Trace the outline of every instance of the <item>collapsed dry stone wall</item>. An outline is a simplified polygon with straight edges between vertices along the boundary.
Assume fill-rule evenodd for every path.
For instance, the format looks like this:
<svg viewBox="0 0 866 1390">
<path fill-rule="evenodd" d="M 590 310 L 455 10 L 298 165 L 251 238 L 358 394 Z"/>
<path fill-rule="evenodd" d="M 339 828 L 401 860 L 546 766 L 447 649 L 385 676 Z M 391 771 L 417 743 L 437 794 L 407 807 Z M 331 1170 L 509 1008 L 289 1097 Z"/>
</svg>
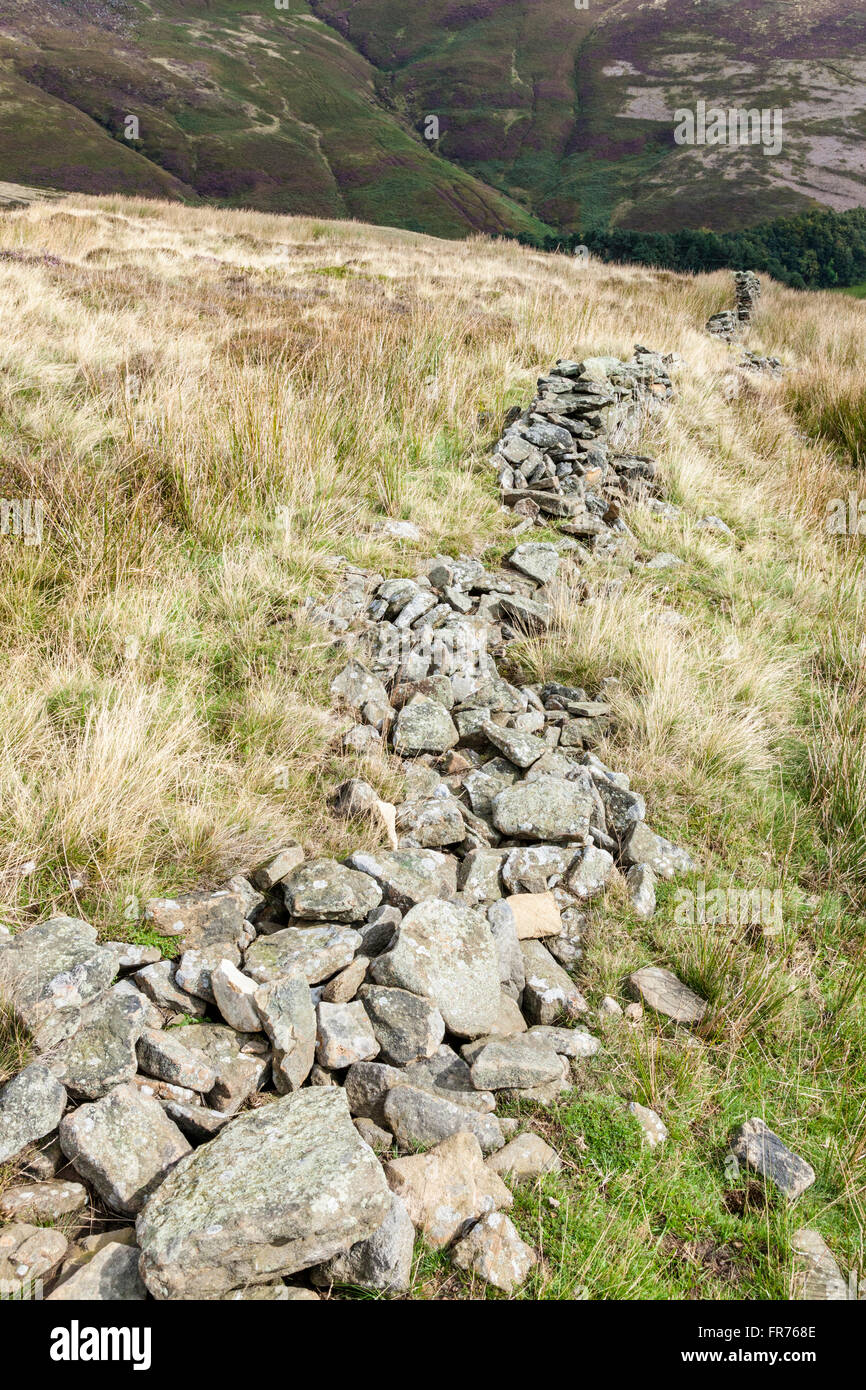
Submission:
<svg viewBox="0 0 866 1390">
<path fill-rule="evenodd" d="M 517 514 L 515 542 L 500 564 L 475 556 L 433 556 L 411 577 L 390 578 L 348 566 L 329 600 L 308 603 L 305 618 L 324 627 L 347 659 L 331 690 L 349 720 L 341 741 L 352 752 L 380 751 L 402 761 L 403 799 L 386 804 L 364 780 L 349 777 L 334 794 L 331 811 L 360 825 L 360 843 L 344 862 L 307 856 L 299 844 L 284 845 L 219 888 L 149 902 L 149 925 L 178 943 L 176 960 L 148 948 L 103 942 L 85 921 L 57 917 L 0 941 L 0 996 L 32 1034 L 33 1060 L 0 1091 L 0 1162 L 20 1163 L 23 1178 L 0 1194 L 0 1281 L 46 1280 L 51 1299 L 311 1299 L 340 1283 L 399 1294 L 410 1289 L 417 1237 L 496 1288 L 511 1294 L 529 1278 L 539 1258 L 508 1217 L 514 1186 L 562 1166 L 558 1153 L 527 1124 L 501 1114 L 503 1102 L 517 1098 L 551 1105 L 578 1080 L 589 1089 L 605 1016 L 625 1013 L 635 1025 L 646 1007 L 689 1027 L 701 1027 L 708 1005 L 663 966 L 637 969 L 626 982 L 633 1002 L 586 1001 L 580 979 L 586 908 L 621 875 L 639 918 L 655 912 L 655 883 L 694 868 L 690 854 L 652 831 L 641 791 L 594 751 L 614 720 L 614 680 L 590 691 L 561 682 L 515 685 L 499 669 L 511 641 L 547 630 L 560 606 L 593 599 L 583 568 L 634 547 L 625 512 L 635 497 L 663 510 L 653 460 L 632 452 L 642 413 L 666 409 L 676 362 L 639 346 L 629 363 L 606 357 L 556 363 L 528 410 L 508 418 L 492 460 L 504 507 Z M 812 1170 L 756 1119 L 733 1136 L 733 1152 L 793 1196 L 815 1180 Z M 661 1117 L 631 1101 L 630 1110 L 650 1146 L 668 1139 Z M 73 1241 L 43 1223 L 89 1215 L 93 1229 Z M 556 539 L 533 539 L 534 530 L 554 525 Z"/>
</svg>

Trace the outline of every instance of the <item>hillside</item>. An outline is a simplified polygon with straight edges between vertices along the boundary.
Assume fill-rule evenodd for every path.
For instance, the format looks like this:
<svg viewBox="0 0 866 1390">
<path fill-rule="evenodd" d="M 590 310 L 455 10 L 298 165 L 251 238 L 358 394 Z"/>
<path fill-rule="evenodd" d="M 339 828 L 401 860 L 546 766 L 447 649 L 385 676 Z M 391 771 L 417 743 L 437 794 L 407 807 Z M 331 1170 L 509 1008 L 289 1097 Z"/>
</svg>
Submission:
<svg viewBox="0 0 866 1390">
<path fill-rule="evenodd" d="M 406 22 L 405 6 L 384 0 L 289 0 L 286 10 L 243 0 L 62 0 L 35 7 L 24 0 L 0 0 L 0 161 L 6 179 L 76 190 L 204 199 L 266 211 L 355 218 L 452 237 L 474 230 L 527 235 L 620 227 L 648 232 L 703 226 L 724 231 L 820 205 L 840 211 L 866 203 L 862 149 L 866 126 L 866 16 L 855 0 L 597 0 L 581 10 L 564 0 L 429 0 Z M 676 146 L 673 112 L 697 103 L 783 111 L 784 145 L 775 157 L 756 147 Z M 128 114 L 139 118 L 139 139 L 123 137 Z M 423 138 L 431 114 L 440 121 L 437 141 Z"/>
<path fill-rule="evenodd" d="M 500 844 L 510 855 L 504 800 L 532 794 L 542 728 L 549 745 L 540 817 L 594 772 L 609 816 L 593 861 L 604 884 L 510 865 L 518 907 L 554 913 L 562 1017 L 535 980 L 519 990 L 532 1029 L 528 1072 L 485 1074 L 498 1091 L 495 1114 L 479 1090 L 471 1126 L 493 1150 L 512 1134 L 545 1141 L 557 1162 L 529 1182 L 509 1171 L 492 1186 L 519 1234 L 522 1280 L 512 1297 L 593 1300 L 751 1299 L 803 1296 L 798 1257 L 804 1227 L 826 1241 L 844 1274 L 863 1263 L 864 1155 L 862 933 L 866 802 L 862 542 L 855 507 L 863 483 L 862 305 L 836 294 L 796 293 L 767 282 L 745 346 L 758 357 L 779 357 L 782 375 L 742 366 L 742 349 L 706 335 L 707 317 L 733 303 L 728 274 L 691 277 L 564 258 L 481 238 L 456 244 L 390 228 L 79 195 L 0 213 L 0 282 L 8 307 L 0 376 L 1 495 L 18 503 L 0 546 L 1 988 L 46 929 L 72 933 L 84 971 L 80 1012 L 61 994 L 47 998 L 45 962 L 0 1027 L 0 1079 L 55 1058 L 70 1088 L 59 1175 L 91 1190 L 84 1234 L 76 1200 L 38 1223 L 47 1281 L 94 1240 L 128 1223 L 145 1200 L 126 1173 L 89 1159 L 82 1107 L 120 1078 L 124 1101 L 184 1157 L 139 1223 L 147 1287 L 159 1298 L 245 1286 L 215 1248 L 205 1270 L 201 1253 L 179 1262 L 166 1233 L 171 1222 L 201 1220 L 183 1175 L 211 1165 L 202 1194 L 219 1192 L 223 1123 L 278 1210 L 289 1171 L 260 1176 L 294 1114 L 326 1111 L 381 1220 L 382 1180 L 340 1108 L 353 1038 L 319 1032 L 319 1085 L 277 1096 L 267 1081 L 263 1033 L 251 1034 L 214 1111 L 194 1094 L 215 1084 L 200 1051 L 220 1017 L 187 934 L 244 901 L 246 968 L 266 979 L 270 955 L 294 930 L 274 888 L 295 872 L 292 911 L 339 954 L 310 970 L 327 1002 L 355 998 L 361 932 L 394 931 L 405 953 L 415 888 L 361 919 L 387 876 L 390 806 L 408 853 L 458 821 L 437 863 Z M 485 611 L 506 698 L 480 719 L 465 686 L 372 682 L 345 674 L 374 613 L 383 630 L 440 607 L 480 619 Z M 389 1182 L 407 1182 L 410 1271 L 400 1297 L 501 1297 L 410 1205 L 415 1140 L 402 1142 Z M 490 453 L 544 386 L 585 444 L 577 481 L 554 487 L 519 429 L 503 441 L 533 484 L 525 496 L 499 460 L 509 508 L 502 507 Z M 33 1211 L 33 1180 L 59 1172 L 51 1140 L 66 1099 L 0 1170 L 0 1214 Z M 761 1117 L 795 1157 L 796 1201 L 729 1151 L 741 1127 Z M 631 998 L 635 971 L 670 970 L 687 990 L 691 1021 L 675 1022 L 652 992 Z M 406 712 L 461 726 L 460 750 L 412 758 Z M 155 1048 L 190 1082 L 172 1112 L 131 1095 L 130 1076 L 159 1085 Z M 306 1271 L 341 1248 L 338 1237 L 269 1268 L 298 1271 L 271 1296 L 313 1297 Z M 771 895 L 772 918 L 694 913 L 709 893 Z M 635 815 L 661 858 L 637 885 L 622 855 Z M 477 1034 L 439 979 L 431 985 L 455 1049 Z M 617 393 L 642 404 L 615 447 L 598 436 Z M 334 1300 L 357 1295 L 358 1269 L 324 1274 Z M 482 921 L 462 897 L 438 905 L 442 920 Z M 39 1036 L 60 1020 L 101 1046 Z M 404 960 L 381 994 L 405 991 L 420 1009 Z M 117 969 L 157 971 L 99 995 Z M 246 975 L 222 1015 L 241 1023 Z M 355 1100 L 367 1144 L 384 1142 Z M 292 1069 L 278 1031 L 272 1065 Z M 495 909 L 499 882 L 476 890 Z"/>
</svg>

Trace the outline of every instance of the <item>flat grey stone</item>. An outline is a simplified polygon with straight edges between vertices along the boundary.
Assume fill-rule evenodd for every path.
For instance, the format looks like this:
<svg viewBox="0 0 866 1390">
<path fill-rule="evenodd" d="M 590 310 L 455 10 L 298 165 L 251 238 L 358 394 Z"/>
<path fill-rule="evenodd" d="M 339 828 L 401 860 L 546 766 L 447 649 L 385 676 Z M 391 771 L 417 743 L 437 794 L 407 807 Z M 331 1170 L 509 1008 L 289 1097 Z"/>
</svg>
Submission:
<svg viewBox="0 0 866 1390">
<path fill-rule="evenodd" d="M 552 581 L 556 575 L 559 563 L 559 555 L 554 545 L 548 542 L 524 542 L 515 547 L 506 557 L 509 564 L 521 573 L 543 585 Z"/>
<path fill-rule="evenodd" d="M 848 1284 L 831 1250 L 817 1231 L 807 1228 L 800 1228 L 792 1235 L 791 1244 L 795 1253 L 794 1266 L 793 1299 L 808 1301 L 845 1301 L 854 1296 L 849 1290 Z"/>
<path fill-rule="evenodd" d="M 798 1197 L 815 1182 L 815 1172 L 809 1164 L 787 1147 L 781 1139 L 758 1117 L 754 1117 L 745 1123 L 731 1136 L 731 1152 L 750 1169 L 760 1174 L 762 1178 L 772 1180 L 784 1195 L 792 1200 Z"/>
<path fill-rule="evenodd" d="M 480 1090 L 522 1089 L 536 1086 L 560 1077 L 563 1072 L 556 1051 L 546 1049 L 522 1034 L 516 1037 L 491 1040 L 475 1054 L 471 1067 L 473 1083 Z"/>
<path fill-rule="evenodd" d="M 656 907 L 656 880 L 652 869 L 646 864 L 635 864 L 626 873 L 626 884 L 633 910 L 639 919 L 648 920 L 654 915 Z"/>
<path fill-rule="evenodd" d="M 145 920 L 162 935 L 181 938 L 183 950 L 199 950 L 222 944 L 240 945 L 244 935 L 245 904 L 243 895 L 227 889 L 220 889 L 215 891 L 198 890 L 180 895 L 176 898 L 154 898 L 145 903 Z"/>
<path fill-rule="evenodd" d="M 431 898 L 448 897 L 456 892 L 457 861 L 453 856 L 434 850 L 417 849 L 413 850 L 381 851 L 373 853 L 355 852 L 347 861 L 352 867 L 370 875 L 383 889 L 385 902 L 405 913 L 416 904 Z"/>
<path fill-rule="evenodd" d="M 37 1280 L 49 1278 L 64 1257 L 68 1247 L 68 1239 L 57 1229 L 40 1227 L 24 1222 L 17 1222 L 0 1229 L 0 1286 L 6 1296 L 15 1296 L 18 1290 L 26 1294 Z"/>
<path fill-rule="evenodd" d="M 189 1152 L 189 1144 L 178 1129 L 165 1114 L 158 1101 L 143 1094 L 132 1084 L 124 1084 L 96 1102 L 85 1104 L 64 1117 L 60 1125 L 60 1141 L 64 1152 L 78 1173 L 93 1186 L 110 1209 L 128 1217 L 137 1213 L 177 1161 Z"/>
<path fill-rule="evenodd" d="M 195 1151 L 167 1177 L 137 1222 L 142 1276 L 152 1296 L 161 1299 L 213 1298 L 257 1282 L 267 1282 L 323 1262 L 375 1234 L 388 1215 L 391 1203 L 384 1175 L 376 1157 L 352 1124 L 345 1095 L 340 1087 L 310 1087 L 237 1117 L 225 1131 Z"/>
<path fill-rule="evenodd" d="M 87 1191 L 81 1184 L 57 1179 L 42 1182 L 10 1185 L 0 1195 L 0 1214 L 4 1219 L 46 1224 L 59 1222 L 62 1218 L 84 1212 L 89 1200 Z"/>
<path fill-rule="evenodd" d="M 138 1041 L 137 1051 L 140 1068 L 148 1076 L 201 1093 L 209 1092 L 217 1082 L 217 1072 L 208 1062 L 203 1053 L 192 1049 L 186 1044 L 187 1028 L 176 1028 L 168 1030 L 144 1030 Z"/>
<path fill-rule="evenodd" d="M 496 1022 L 500 996 L 498 963 L 493 939 L 486 919 L 474 909 L 432 899 L 412 908 L 402 920 L 390 951 L 376 959 L 370 971 L 377 983 L 404 989 L 427 998 L 435 1004 L 449 1029 L 458 1035 L 470 1037 L 489 1032 Z"/>
<path fill-rule="evenodd" d="M 402 1149 L 408 1149 L 435 1144 L 454 1134 L 467 1131 L 474 1134 L 485 1154 L 490 1153 L 504 1146 L 504 1136 L 494 1115 L 472 1112 L 442 1097 L 408 1085 L 397 1085 L 387 1091 L 383 1108 L 385 1121 Z"/>
<path fill-rule="evenodd" d="M 488 742 L 519 768 L 528 769 L 544 754 L 548 751 L 548 746 L 543 740 L 530 733 L 503 727 L 488 720 L 483 723 L 481 731 Z"/>
<path fill-rule="evenodd" d="M 0 1089 L 0 1164 L 17 1160 L 30 1145 L 53 1133 L 58 1126 L 66 1105 L 67 1098 L 65 1089 L 45 1065 L 35 1062 L 27 1066 Z"/>
<path fill-rule="evenodd" d="M 645 1005 L 679 1023 L 690 1024 L 700 1023 L 706 1012 L 706 1002 L 668 970 L 662 967 L 646 966 L 632 973 L 628 978 L 629 989 L 633 996 Z"/>
<path fill-rule="evenodd" d="M 175 965 L 174 984 L 189 995 L 212 1004 L 216 1002 L 212 981 L 212 974 L 225 960 L 236 967 L 240 962 L 241 956 L 239 948 L 230 942 L 219 942 L 185 951 Z"/>
<path fill-rule="evenodd" d="M 670 881 L 678 874 L 691 872 L 696 867 L 695 862 L 688 853 L 652 831 L 643 821 L 638 821 L 624 838 L 622 849 L 623 859 L 626 865 L 646 864 L 658 877 Z"/>
<path fill-rule="evenodd" d="M 265 937 L 258 937 L 246 953 L 245 972 L 258 983 L 265 984 L 292 974 L 301 973 L 311 985 L 327 979 L 350 964 L 363 940 L 358 932 L 345 925 L 324 922 L 301 926 L 291 926 Z"/>
</svg>

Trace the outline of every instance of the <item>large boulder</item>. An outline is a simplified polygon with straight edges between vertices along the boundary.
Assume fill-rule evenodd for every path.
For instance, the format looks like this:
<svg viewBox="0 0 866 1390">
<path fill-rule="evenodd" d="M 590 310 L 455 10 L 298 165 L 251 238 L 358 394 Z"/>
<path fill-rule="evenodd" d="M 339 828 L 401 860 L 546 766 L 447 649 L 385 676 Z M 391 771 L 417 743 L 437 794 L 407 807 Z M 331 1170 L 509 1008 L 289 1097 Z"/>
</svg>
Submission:
<svg viewBox="0 0 866 1390">
<path fill-rule="evenodd" d="M 486 918 L 474 909 L 438 900 L 418 904 L 405 915 L 397 931 L 392 949 L 374 962 L 371 972 L 377 983 L 404 989 L 433 1001 L 450 1031 L 465 1037 L 473 1037 L 490 1032 L 495 1025 L 500 1005 L 499 967 L 494 941 Z"/>
<path fill-rule="evenodd" d="M 238 1117 L 225 1131 L 179 1164 L 149 1201 L 137 1224 L 142 1276 L 151 1294 L 158 1299 L 212 1299 L 249 1284 L 265 1283 L 327 1260 L 350 1249 L 379 1229 L 392 1207 L 388 1187 L 379 1162 L 354 1128 L 344 1092 L 339 1087 L 310 1087 Z"/>
</svg>

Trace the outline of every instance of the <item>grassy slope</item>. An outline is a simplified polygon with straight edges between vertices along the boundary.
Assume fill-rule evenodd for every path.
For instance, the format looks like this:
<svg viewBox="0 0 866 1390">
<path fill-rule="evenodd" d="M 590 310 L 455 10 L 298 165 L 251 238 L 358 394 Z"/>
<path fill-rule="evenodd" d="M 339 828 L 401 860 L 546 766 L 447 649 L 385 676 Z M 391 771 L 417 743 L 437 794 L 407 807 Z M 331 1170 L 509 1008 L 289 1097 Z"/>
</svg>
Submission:
<svg viewBox="0 0 866 1390">
<path fill-rule="evenodd" d="M 603 600 L 566 610 L 548 641 L 514 652 L 518 672 L 594 683 L 607 674 L 621 677 L 617 732 L 602 754 L 647 795 L 650 823 L 699 854 L 706 883 L 784 890 L 783 933 L 678 925 L 669 888 L 652 923 L 637 923 L 619 891 L 593 910 L 581 983 L 594 1006 L 641 963 L 669 964 L 714 1002 L 714 1026 L 696 1040 L 655 1019 L 606 1025 L 603 1054 L 560 1108 L 534 1118 L 566 1156 L 566 1172 L 516 1196 L 519 1225 L 544 1257 L 528 1298 L 784 1298 L 793 1227 L 815 1223 L 845 1263 L 863 1268 L 864 1164 L 862 948 L 865 778 L 862 541 L 826 535 L 826 502 L 858 485 L 843 459 L 794 428 L 815 392 L 853 391 L 862 337 L 862 306 L 839 295 L 801 295 L 767 286 L 751 346 L 782 354 L 793 370 L 782 382 L 736 378 L 733 353 L 699 331 L 709 313 L 730 301 L 730 281 L 589 265 L 480 240 L 463 245 L 355 225 L 80 197 L 0 215 L 0 283 L 10 309 L 0 355 L 1 496 L 41 498 L 47 519 L 41 547 L 8 537 L 0 544 L 0 797 L 3 918 L 15 927 L 63 910 L 92 919 L 106 935 L 146 939 L 136 915 L 150 893 L 221 881 L 287 834 L 334 854 L 374 839 L 370 826 L 334 822 L 325 795 L 350 769 L 336 754 L 327 685 L 341 658 L 298 614 L 303 596 L 331 588 L 335 553 L 388 573 L 410 573 L 430 552 L 505 546 L 512 518 L 499 511 L 485 459 L 504 408 L 529 397 L 536 374 L 557 356 L 629 351 L 636 340 L 684 355 L 677 403 L 644 437 L 683 516 L 674 523 L 632 513 L 643 554 L 673 549 L 685 562 L 676 572 L 633 571 Z M 815 1166 L 819 1181 L 794 1210 L 723 1172 L 730 1126 L 758 1113 Z M 653 1104 L 672 1132 L 662 1153 L 642 1155 L 621 1100 Z M 421 1255 L 415 1297 L 480 1295 L 438 1257 Z M 415 518 L 424 540 L 406 549 L 370 534 L 383 514 Z M 380 761 L 360 765 L 384 793 L 395 790 L 395 769 Z M 733 542 L 695 527 L 708 511 L 729 522 Z M 587 560 L 583 578 L 596 590 L 610 575 Z"/>
<path fill-rule="evenodd" d="M 534 216 L 433 153 L 377 98 L 372 67 L 313 14 L 304 0 L 293 0 L 289 10 L 250 6 L 246 0 L 209 0 L 208 5 L 168 1 L 152 6 L 121 0 L 108 23 L 104 9 L 80 0 L 75 6 L 49 5 L 47 13 L 14 3 L 2 6 L 0 36 L 0 156 L 6 178 L 64 188 L 210 199 L 267 210 L 381 221 L 451 237 L 471 231 L 539 233 L 546 229 Z M 132 146 L 124 137 L 124 118 L 137 115 L 141 139 Z"/>
</svg>

